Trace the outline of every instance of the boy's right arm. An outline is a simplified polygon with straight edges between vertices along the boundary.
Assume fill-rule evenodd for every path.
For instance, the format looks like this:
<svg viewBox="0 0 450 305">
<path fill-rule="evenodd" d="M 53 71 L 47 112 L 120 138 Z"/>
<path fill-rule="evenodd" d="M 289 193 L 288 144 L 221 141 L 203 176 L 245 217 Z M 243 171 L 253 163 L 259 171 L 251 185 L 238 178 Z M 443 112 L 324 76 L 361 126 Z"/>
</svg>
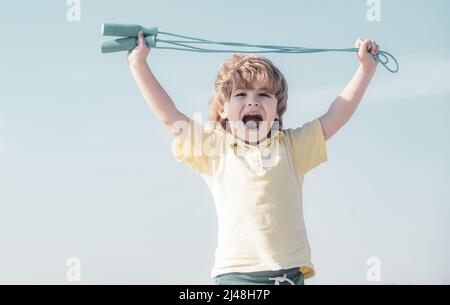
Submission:
<svg viewBox="0 0 450 305">
<path fill-rule="evenodd" d="M 189 117 L 178 111 L 174 103 L 159 83 L 151 71 L 146 60 L 150 50 L 146 45 L 144 38 L 142 33 L 139 33 L 139 45 L 134 50 L 129 53 L 128 58 L 130 69 L 135 79 L 140 90 L 152 111 L 163 124 L 174 136 L 180 135 L 180 129 L 172 127 L 175 122 L 181 122 L 186 123 L 189 121 Z M 174 126 L 180 126 L 179 123 Z"/>
</svg>

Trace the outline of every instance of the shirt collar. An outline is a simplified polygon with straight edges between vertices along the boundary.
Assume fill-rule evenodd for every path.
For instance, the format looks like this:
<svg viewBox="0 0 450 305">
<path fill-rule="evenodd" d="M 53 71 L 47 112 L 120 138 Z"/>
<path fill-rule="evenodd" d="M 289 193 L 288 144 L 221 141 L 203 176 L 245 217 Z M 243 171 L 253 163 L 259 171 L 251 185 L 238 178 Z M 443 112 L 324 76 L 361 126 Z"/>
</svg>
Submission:
<svg viewBox="0 0 450 305">
<path fill-rule="evenodd" d="M 279 130 L 272 130 L 272 134 L 271 137 L 266 139 L 262 142 L 256 145 L 256 147 L 261 148 L 261 147 L 265 148 L 270 146 L 277 138 L 284 136 L 284 132 Z M 233 147 L 238 146 L 254 146 L 252 145 L 246 144 L 245 142 L 238 138 L 227 132 L 226 135 L 226 140 L 228 145 L 233 148 Z"/>
</svg>

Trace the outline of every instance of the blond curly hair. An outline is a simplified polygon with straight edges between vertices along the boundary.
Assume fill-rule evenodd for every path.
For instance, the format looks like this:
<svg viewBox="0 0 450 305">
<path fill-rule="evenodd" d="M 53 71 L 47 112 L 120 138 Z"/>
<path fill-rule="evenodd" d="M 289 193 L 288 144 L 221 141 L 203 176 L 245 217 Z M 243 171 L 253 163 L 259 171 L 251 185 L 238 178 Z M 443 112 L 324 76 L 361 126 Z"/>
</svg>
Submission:
<svg viewBox="0 0 450 305">
<path fill-rule="evenodd" d="M 277 109 L 279 129 L 282 130 L 283 126 L 283 121 L 282 116 L 287 109 L 288 89 L 287 83 L 283 75 L 275 65 L 268 59 L 262 56 L 256 55 L 243 55 L 236 53 L 231 56 L 220 68 L 218 72 L 212 97 L 208 106 L 208 121 L 220 123 L 220 125 L 225 131 L 228 119 L 223 119 L 219 114 L 225 103 L 230 99 L 233 89 L 255 89 L 253 84 L 259 84 L 277 98 Z"/>
</svg>

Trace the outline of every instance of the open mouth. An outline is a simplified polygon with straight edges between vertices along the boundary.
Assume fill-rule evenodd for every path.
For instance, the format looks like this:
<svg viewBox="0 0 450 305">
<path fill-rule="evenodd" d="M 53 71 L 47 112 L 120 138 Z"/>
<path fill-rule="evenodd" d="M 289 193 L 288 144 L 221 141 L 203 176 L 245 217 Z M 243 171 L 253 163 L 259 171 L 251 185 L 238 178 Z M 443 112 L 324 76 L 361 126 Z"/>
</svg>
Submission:
<svg viewBox="0 0 450 305">
<path fill-rule="evenodd" d="M 245 126 L 250 129 L 258 129 L 260 124 L 263 120 L 263 119 L 262 115 L 258 114 L 245 114 L 242 120 Z"/>
</svg>

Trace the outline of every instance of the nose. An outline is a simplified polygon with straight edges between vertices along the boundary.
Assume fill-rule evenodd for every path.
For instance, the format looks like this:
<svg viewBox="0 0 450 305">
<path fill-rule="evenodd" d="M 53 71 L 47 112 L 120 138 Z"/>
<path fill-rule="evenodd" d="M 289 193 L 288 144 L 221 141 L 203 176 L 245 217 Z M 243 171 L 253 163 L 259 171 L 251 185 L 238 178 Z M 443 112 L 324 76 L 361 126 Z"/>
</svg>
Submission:
<svg viewBox="0 0 450 305">
<path fill-rule="evenodd" d="M 259 106 L 259 102 L 256 100 L 252 100 L 252 99 L 248 101 L 247 106 L 251 107 L 251 106 L 255 105 L 253 106 Z"/>
</svg>

